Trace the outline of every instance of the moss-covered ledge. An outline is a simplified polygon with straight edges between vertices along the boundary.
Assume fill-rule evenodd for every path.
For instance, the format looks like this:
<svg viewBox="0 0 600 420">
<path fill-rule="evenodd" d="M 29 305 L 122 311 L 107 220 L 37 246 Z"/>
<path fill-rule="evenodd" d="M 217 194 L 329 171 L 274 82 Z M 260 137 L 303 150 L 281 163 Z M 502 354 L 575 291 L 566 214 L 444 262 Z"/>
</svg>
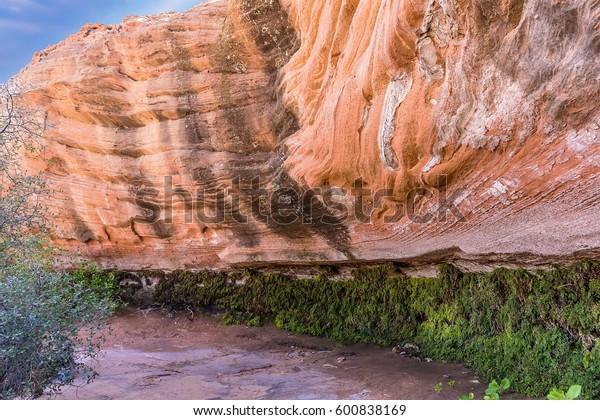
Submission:
<svg viewBox="0 0 600 420">
<path fill-rule="evenodd" d="M 398 272 L 393 264 L 354 270 L 345 279 L 332 267 L 321 268 L 314 277 L 298 279 L 288 275 L 249 271 L 226 272 L 198 271 L 117 273 L 117 277 L 135 289 L 152 290 L 152 302 L 175 307 L 199 308 L 216 307 L 224 311 L 226 321 L 259 325 L 272 319 L 278 327 L 298 333 L 329 337 L 340 341 L 363 342 L 387 346 L 409 343 L 417 344 L 422 356 L 442 360 L 463 362 L 487 379 L 509 377 L 515 391 L 527 396 L 542 397 L 554 386 L 566 388 L 575 383 L 582 385 L 584 398 L 600 398 L 600 262 L 587 261 L 568 267 L 559 267 L 549 271 L 534 271 L 498 269 L 490 273 L 463 273 L 451 265 L 441 266 L 437 278 L 410 278 Z"/>
</svg>

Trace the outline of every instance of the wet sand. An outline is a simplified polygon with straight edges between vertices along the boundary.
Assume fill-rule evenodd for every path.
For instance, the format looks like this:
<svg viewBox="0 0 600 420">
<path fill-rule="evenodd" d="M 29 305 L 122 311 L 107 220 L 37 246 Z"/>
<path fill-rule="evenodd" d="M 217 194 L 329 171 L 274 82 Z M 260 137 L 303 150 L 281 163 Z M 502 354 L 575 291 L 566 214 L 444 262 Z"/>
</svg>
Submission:
<svg viewBox="0 0 600 420">
<path fill-rule="evenodd" d="M 212 315 L 197 316 L 192 322 L 183 315 L 170 318 L 159 311 L 149 312 L 128 310 L 122 313 L 111 322 L 112 333 L 103 347 L 103 354 L 91 364 L 100 375 L 90 384 L 65 387 L 55 399 L 112 399 L 131 400 L 189 399 L 198 400 L 220 399 L 227 400 L 283 399 L 457 399 L 459 395 L 471 392 L 481 395 L 485 387 L 469 369 L 457 364 L 423 361 L 393 353 L 390 349 L 367 345 L 344 345 L 330 340 L 293 334 L 270 326 L 255 328 L 240 326 L 224 326 Z M 443 390 L 440 394 L 434 390 L 435 384 L 443 382 Z M 456 381 L 452 388 L 446 383 Z"/>
</svg>

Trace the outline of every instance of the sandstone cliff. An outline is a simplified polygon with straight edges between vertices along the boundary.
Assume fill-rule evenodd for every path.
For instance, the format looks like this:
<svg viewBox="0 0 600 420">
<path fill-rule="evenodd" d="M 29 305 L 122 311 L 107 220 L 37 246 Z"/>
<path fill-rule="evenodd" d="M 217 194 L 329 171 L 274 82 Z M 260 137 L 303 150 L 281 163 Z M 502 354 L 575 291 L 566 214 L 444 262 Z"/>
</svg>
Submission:
<svg viewBox="0 0 600 420">
<path fill-rule="evenodd" d="M 392 260 L 413 264 L 452 261 L 465 265 L 547 264 L 600 255 L 600 2 L 596 0 L 254 0 L 213 1 L 182 13 L 126 18 L 121 25 L 89 25 L 63 42 L 37 54 L 18 77 L 30 89 L 26 99 L 46 111 L 47 171 L 58 192 L 51 204 L 58 216 L 53 239 L 71 249 L 79 249 L 106 265 L 127 269 L 219 268 L 241 265 L 353 263 Z"/>
</svg>

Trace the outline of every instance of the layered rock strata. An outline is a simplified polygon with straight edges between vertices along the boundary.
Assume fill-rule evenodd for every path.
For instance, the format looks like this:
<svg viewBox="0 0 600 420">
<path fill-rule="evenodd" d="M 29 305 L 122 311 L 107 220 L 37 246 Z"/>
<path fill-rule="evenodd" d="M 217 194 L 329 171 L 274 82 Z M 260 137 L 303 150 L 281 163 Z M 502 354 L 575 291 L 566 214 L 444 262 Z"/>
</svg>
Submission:
<svg viewBox="0 0 600 420">
<path fill-rule="evenodd" d="M 413 264 L 449 261 L 472 267 L 513 264 L 540 265 L 600 256 L 600 77 L 600 3 L 596 0 L 561 1 L 533 0 L 232 0 L 209 2 L 182 13 L 127 18 L 119 25 L 89 25 L 63 42 L 37 54 L 18 77 L 28 89 L 26 100 L 44 110 L 48 123 L 45 136 L 48 175 L 57 191 L 50 205 L 58 215 L 52 238 L 59 244 L 121 269 L 224 268 L 241 265 L 353 264 L 390 260 Z"/>
</svg>

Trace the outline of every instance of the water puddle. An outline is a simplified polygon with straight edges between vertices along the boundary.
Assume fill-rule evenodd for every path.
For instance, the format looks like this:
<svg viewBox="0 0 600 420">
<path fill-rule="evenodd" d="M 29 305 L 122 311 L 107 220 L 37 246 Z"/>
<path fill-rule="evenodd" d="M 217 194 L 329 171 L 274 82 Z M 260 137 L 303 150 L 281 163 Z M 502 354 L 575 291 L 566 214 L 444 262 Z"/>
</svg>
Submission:
<svg viewBox="0 0 600 420">
<path fill-rule="evenodd" d="M 390 349 L 367 345 L 346 346 L 330 340 L 293 334 L 273 327 L 250 328 L 242 326 L 224 326 L 211 316 L 201 317 L 191 321 L 185 318 L 169 318 L 159 312 L 128 311 L 115 318 L 111 324 L 113 332 L 108 338 L 101 357 L 92 364 L 100 375 L 90 384 L 79 383 L 65 388 L 56 399 L 134 399 L 138 400 L 185 399 L 205 400 L 216 399 L 250 400 L 259 399 L 456 399 L 460 395 L 470 392 L 482 392 L 484 388 L 472 372 L 458 364 L 422 361 L 394 353 Z M 440 382 L 444 384 L 442 393 L 436 392 L 433 387 Z"/>
</svg>

